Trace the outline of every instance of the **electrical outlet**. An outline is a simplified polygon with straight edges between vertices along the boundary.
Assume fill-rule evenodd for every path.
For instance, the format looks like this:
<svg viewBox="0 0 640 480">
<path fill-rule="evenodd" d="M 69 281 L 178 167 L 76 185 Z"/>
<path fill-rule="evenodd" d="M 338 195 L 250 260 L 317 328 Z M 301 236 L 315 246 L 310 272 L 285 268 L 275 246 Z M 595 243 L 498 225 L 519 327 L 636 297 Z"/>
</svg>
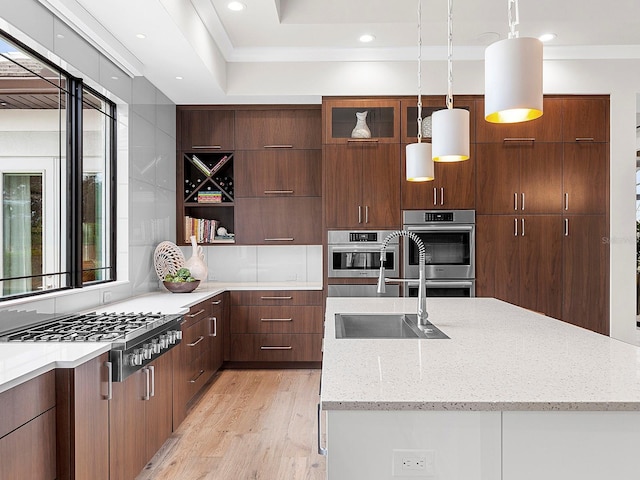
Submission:
<svg viewBox="0 0 640 480">
<path fill-rule="evenodd" d="M 112 298 L 112 292 L 110 291 L 104 291 L 103 294 L 102 299 L 102 303 L 105 304 L 111 302 Z"/>
<path fill-rule="evenodd" d="M 435 451 L 431 450 L 397 450 L 393 449 L 393 454 L 392 475 L 400 477 L 411 477 L 434 478 L 435 474 Z"/>
</svg>

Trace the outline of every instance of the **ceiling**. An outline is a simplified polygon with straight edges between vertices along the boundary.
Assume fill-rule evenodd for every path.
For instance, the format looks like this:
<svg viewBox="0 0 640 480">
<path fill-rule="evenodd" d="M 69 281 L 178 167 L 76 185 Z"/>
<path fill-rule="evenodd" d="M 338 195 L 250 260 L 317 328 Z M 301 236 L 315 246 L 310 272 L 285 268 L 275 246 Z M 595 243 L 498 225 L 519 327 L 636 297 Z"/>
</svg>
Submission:
<svg viewBox="0 0 640 480">
<path fill-rule="evenodd" d="M 255 62 L 267 64 L 277 62 L 306 64 L 310 62 L 405 61 L 417 58 L 417 0 L 242 0 L 247 9 L 236 13 L 227 8 L 227 0 L 40 0 L 80 29 L 130 73 L 145 76 L 176 103 L 229 103 L 228 92 L 234 89 L 228 82 L 228 70 L 234 63 Z M 545 58 L 640 58 L 640 0 L 617 0 L 611 3 L 598 0 L 520 0 L 520 36 L 535 36 L 552 31 L 558 37 L 545 45 Z M 482 60 L 486 45 L 506 37 L 508 31 L 507 0 L 454 0 L 454 60 Z M 423 59 L 446 60 L 447 0 L 422 0 Z M 357 40 L 363 32 L 375 35 L 375 40 L 367 45 Z"/>
</svg>

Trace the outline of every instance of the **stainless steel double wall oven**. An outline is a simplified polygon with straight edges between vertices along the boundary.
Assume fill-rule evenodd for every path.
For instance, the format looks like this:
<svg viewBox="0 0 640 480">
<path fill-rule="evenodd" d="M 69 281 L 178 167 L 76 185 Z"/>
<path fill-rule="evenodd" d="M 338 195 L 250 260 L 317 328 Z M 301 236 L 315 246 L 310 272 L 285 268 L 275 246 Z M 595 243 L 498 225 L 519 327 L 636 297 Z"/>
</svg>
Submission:
<svg viewBox="0 0 640 480">
<path fill-rule="evenodd" d="M 425 243 L 427 290 L 428 296 L 465 297 L 475 297 L 475 210 L 453 210 L 449 211 L 433 210 L 405 210 L 403 214 L 403 228 L 416 234 Z M 405 239 L 403 246 L 403 266 L 405 278 L 416 278 L 416 283 L 405 283 L 404 296 L 417 296 L 419 271 L 418 260 L 418 250 L 414 243 Z"/>
</svg>

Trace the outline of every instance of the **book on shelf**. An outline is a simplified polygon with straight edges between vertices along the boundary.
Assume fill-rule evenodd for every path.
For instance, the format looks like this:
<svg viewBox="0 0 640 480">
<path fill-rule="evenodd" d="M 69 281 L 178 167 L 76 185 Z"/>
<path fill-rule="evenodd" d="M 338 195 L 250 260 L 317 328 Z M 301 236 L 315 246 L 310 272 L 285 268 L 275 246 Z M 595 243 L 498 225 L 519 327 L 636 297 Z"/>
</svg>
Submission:
<svg viewBox="0 0 640 480">
<path fill-rule="evenodd" d="M 204 162 L 201 161 L 196 155 L 192 155 L 192 163 L 208 177 L 212 175 L 212 173 Z"/>
<path fill-rule="evenodd" d="M 215 235 L 214 238 L 213 243 L 235 243 L 235 235 L 233 234 L 227 234 L 225 235 Z"/>
<path fill-rule="evenodd" d="M 222 191 L 204 191 L 202 192 L 198 192 L 197 201 L 199 203 L 222 203 Z"/>
<path fill-rule="evenodd" d="M 190 243 L 190 237 L 195 235 L 197 243 L 214 243 L 214 239 L 216 235 L 216 231 L 219 224 L 218 220 L 208 219 L 201 219 L 185 216 L 185 223 L 184 240 L 186 243 Z"/>
<path fill-rule="evenodd" d="M 212 175 L 216 173 L 218 171 L 229 161 L 231 157 L 228 155 L 224 155 L 211 169 L 210 174 Z"/>
</svg>

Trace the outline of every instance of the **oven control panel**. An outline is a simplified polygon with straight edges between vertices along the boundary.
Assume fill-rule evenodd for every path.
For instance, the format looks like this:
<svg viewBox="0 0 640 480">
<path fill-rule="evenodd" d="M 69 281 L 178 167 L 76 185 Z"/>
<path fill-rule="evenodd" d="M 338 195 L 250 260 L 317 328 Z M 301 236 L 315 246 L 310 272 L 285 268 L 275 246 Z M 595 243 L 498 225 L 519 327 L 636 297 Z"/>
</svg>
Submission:
<svg viewBox="0 0 640 480">
<path fill-rule="evenodd" d="M 349 242 L 378 242 L 378 232 L 349 232 Z"/>
<path fill-rule="evenodd" d="M 454 216 L 453 212 L 424 212 L 424 222 L 454 222 Z"/>
</svg>

